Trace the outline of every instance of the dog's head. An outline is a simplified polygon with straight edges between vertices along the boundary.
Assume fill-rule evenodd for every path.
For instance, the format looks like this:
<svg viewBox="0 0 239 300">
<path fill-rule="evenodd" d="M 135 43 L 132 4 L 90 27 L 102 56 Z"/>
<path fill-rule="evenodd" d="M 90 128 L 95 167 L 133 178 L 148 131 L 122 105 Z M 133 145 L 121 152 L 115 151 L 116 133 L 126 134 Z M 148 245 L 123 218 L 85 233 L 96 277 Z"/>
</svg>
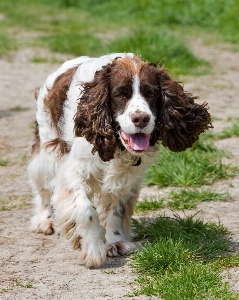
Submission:
<svg viewBox="0 0 239 300">
<path fill-rule="evenodd" d="M 171 78 L 166 70 L 153 64 L 142 61 L 139 57 L 127 57 L 115 59 L 112 63 L 105 66 L 95 74 L 93 81 L 84 84 L 74 121 L 75 121 L 75 136 L 84 136 L 93 146 L 93 153 L 97 151 L 103 161 L 108 161 L 114 157 L 114 153 L 117 143 L 121 144 L 129 151 L 133 154 L 138 156 L 143 154 L 149 147 L 154 145 L 161 140 L 163 145 L 172 151 L 177 152 L 182 151 L 192 146 L 202 132 L 211 127 L 210 115 L 206 103 L 199 105 L 193 101 L 197 98 L 190 93 L 185 92 L 182 86 Z"/>
</svg>

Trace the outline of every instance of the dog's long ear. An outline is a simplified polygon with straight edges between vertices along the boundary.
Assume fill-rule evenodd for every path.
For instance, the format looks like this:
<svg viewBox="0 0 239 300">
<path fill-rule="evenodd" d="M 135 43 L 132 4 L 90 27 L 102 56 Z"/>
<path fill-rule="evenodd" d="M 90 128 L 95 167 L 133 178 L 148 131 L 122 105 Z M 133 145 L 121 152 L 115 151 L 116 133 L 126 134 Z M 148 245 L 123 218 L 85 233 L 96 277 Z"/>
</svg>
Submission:
<svg viewBox="0 0 239 300">
<path fill-rule="evenodd" d="M 75 125 L 74 126 L 75 135 L 78 137 L 85 137 L 87 141 L 93 145 L 92 153 L 94 154 L 97 151 L 100 157 L 104 161 L 108 161 L 113 158 L 116 144 L 116 139 L 114 135 L 114 131 L 112 125 L 112 119 L 109 102 L 110 101 L 109 90 L 109 85 L 111 69 L 111 65 L 110 64 L 103 67 L 102 70 L 96 72 L 93 81 L 84 84 L 77 108 L 77 111 L 74 118 Z"/>
<path fill-rule="evenodd" d="M 172 79 L 164 68 L 160 68 L 157 73 L 158 78 L 161 90 L 161 100 L 157 122 L 156 126 L 158 131 L 158 136 L 164 146 L 175 152 L 179 152 L 191 147 L 195 141 L 197 141 L 200 134 L 206 130 L 212 127 L 210 116 L 208 110 L 207 103 L 198 104 L 193 101 L 198 97 L 193 96 L 191 93 L 185 92 L 182 85 Z"/>
</svg>

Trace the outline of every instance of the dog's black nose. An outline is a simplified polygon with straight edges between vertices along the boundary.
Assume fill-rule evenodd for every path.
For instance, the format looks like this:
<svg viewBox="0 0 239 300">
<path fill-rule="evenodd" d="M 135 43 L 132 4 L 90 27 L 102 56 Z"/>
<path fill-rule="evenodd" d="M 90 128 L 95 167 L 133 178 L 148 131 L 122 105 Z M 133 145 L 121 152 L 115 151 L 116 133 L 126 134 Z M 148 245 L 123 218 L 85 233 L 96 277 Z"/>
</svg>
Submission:
<svg viewBox="0 0 239 300">
<path fill-rule="evenodd" d="M 136 112 L 131 115 L 131 119 L 135 126 L 141 128 L 143 128 L 147 126 L 149 122 L 150 118 L 150 117 L 147 113 L 143 112 Z"/>
</svg>

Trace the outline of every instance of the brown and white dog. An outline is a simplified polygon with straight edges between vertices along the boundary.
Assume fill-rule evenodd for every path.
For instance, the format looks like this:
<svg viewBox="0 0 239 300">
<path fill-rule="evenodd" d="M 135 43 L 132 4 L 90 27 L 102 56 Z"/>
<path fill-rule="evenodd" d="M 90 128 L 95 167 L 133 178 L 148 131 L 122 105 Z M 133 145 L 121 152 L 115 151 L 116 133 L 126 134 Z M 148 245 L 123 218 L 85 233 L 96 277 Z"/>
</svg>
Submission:
<svg viewBox="0 0 239 300">
<path fill-rule="evenodd" d="M 130 242 L 131 229 L 130 224 L 134 208 L 139 195 L 144 172 L 149 165 L 153 163 L 158 153 L 159 142 L 172 151 L 179 152 L 191 147 L 201 133 L 212 126 L 206 103 L 199 105 L 194 102 L 196 97 L 185 91 L 182 86 L 171 78 L 165 69 L 154 64 L 142 61 L 139 57 L 132 54 L 117 53 L 103 56 L 98 58 L 80 57 L 66 62 L 55 72 L 50 75 L 40 90 L 37 99 L 35 142 L 32 149 L 32 159 L 28 169 L 34 192 L 35 213 L 31 221 L 32 230 L 39 233 L 52 234 L 55 229 L 69 240 L 75 249 L 79 249 L 81 261 L 88 267 L 101 265 L 107 256 L 125 255 L 136 246 Z"/>
</svg>

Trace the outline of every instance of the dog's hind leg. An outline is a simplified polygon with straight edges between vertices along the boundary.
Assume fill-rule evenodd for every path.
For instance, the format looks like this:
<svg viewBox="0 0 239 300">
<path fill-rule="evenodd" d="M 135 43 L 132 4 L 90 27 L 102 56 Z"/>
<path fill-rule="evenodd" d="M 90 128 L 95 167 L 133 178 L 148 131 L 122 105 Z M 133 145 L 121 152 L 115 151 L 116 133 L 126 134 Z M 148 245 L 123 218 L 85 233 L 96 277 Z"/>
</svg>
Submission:
<svg viewBox="0 0 239 300">
<path fill-rule="evenodd" d="M 38 233 L 43 233 L 48 235 L 54 233 L 54 227 L 53 223 L 51 203 L 50 203 L 52 192 L 52 181 L 55 175 L 55 171 L 56 167 L 55 158 L 53 153 L 47 153 L 45 149 L 43 149 L 35 156 L 34 156 L 28 167 L 28 172 L 30 179 L 34 195 L 33 201 L 34 207 L 34 215 L 31 219 L 31 230 Z"/>
</svg>

